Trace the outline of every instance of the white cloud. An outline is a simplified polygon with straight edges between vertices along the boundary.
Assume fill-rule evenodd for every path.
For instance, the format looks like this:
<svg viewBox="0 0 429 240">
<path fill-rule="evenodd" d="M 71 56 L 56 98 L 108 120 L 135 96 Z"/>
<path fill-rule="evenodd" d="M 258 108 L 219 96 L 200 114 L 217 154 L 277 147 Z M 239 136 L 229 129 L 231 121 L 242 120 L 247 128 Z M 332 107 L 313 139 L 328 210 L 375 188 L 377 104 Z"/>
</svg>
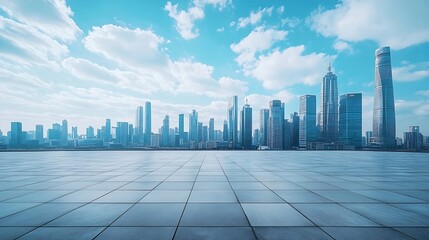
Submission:
<svg viewBox="0 0 429 240">
<path fill-rule="evenodd" d="M 417 94 L 425 96 L 428 96 L 429 98 L 429 90 L 420 90 L 422 91 L 418 91 Z"/>
<path fill-rule="evenodd" d="M 416 0 L 411 3 L 406 1 L 398 0 L 379 0 L 375 1 L 369 0 L 345 0 L 336 5 L 335 9 L 329 10 L 320 9 L 312 13 L 311 19 L 312 25 L 312 29 L 320 33 L 325 36 L 336 36 L 338 39 L 353 42 L 368 40 L 375 40 L 380 46 L 388 45 L 395 49 L 400 49 L 417 44 L 429 41 L 429 28 L 426 26 L 429 21 L 429 15 L 427 14 L 429 7 L 429 2 L 425 0 Z"/>
<path fill-rule="evenodd" d="M 333 45 L 333 48 L 339 52 L 348 51 L 352 51 L 352 47 L 351 46 L 348 42 L 340 40 L 336 40 Z"/>
<path fill-rule="evenodd" d="M 288 103 L 293 100 L 300 97 L 296 95 L 287 90 L 283 90 L 271 95 L 266 95 L 258 94 L 254 93 L 254 94 L 247 95 L 244 99 L 247 99 L 250 105 L 255 109 L 259 109 L 268 108 L 268 105 L 271 100 L 280 100 L 285 103 Z"/>
<path fill-rule="evenodd" d="M 234 60 L 241 65 L 253 61 L 256 53 L 266 50 L 271 48 L 274 43 L 285 39 L 288 33 L 287 31 L 271 29 L 265 29 L 262 27 L 258 27 L 252 31 L 249 35 L 242 39 L 239 43 L 235 44 L 231 44 L 231 50 L 240 55 Z"/>
<path fill-rule="evenodd" d="M 205 5 L 211 5 L 217 7 L 221 10 L 230 2 L 226 0 L 194 0 L 191 6 L 186 10 L 178 10 L 178 4 L 173 5 L 171 2 L 167 2 L 167 3 L 163 9 L 169 12 L 169 16 L 174 19 L 176 23 L 175 27 L 177 31 L 178 31 L 182 38 L 188 40 L 196 38 L 199 34 L 198 28 L 196 28 L 194 23 L 196 20 L 200 20 L 205 17 L 204 10 Z"/>
<path fill-rule="evenodd" d="M 70 41 L 75 40 L 78 35 L 82 33 L 80 29 L 76 24 L 72 18 L 73 14 L 72 10 L 67 6 L 65 0 L 41 1 L 36 1 L 16 0 L 12 1 L 6 0 L 0 0 L 0 8 L 4 10 L 10 17 L 25 25 L 33 27 L 39 30 L 49 36 L 64 41 Z M 37 9 L 41 11 L 34 11 Z"/>
<path fill-rule="evenodd" d="M 251 12 L 249 16 L 244 18 L 242 17 L 238 19 L 237 24 L 237 29 L 243 28 L 249 25 L 254 25 L 261 21 L 262 17 L 265 15 L 271 16 L 273 8 L 274 7 L 260 9 L 257 11 L 256 12 L 252 11 Z"/>
<path fill-rule="evenodd" d="M 224 32 L 225 28 L 224 30 L 224 27 L 220 28 L 219 28 L 215 31 L 220 32 Z"/>
<path fill-rule="evenodd" d="M 301 23 L 301 20 L 299 18 L 293 17 L 295 18 L 289 18 L 281 19 L 281 22 L 282 26 L 283 26 L 287 25 L 291 29 L 296 27 L 297 26 Z"/>
<path fill-rule="evenodd" d="M 281 15 L 284 11 L 284 6 L 283 5 L 277 8 L 276 9 L 277 13 Z"/>
<path fill-rule="evenodd" d="M 421 80 L 429 77 L 429 62 L 422 62 L 420 63 L 412 64 L 408 64 L 405 66 L 398 67 L 392 68 L 392 76 L 394 80 L 399 81 L 408 82 Z"/>
<path fill-rule="evenodd" d="M 308 85 L 313 85 L 320 83 L 321 79 L 326 72 L 326 66 L 328 62 L 328 55 L 321 53 L 316 53 L 304 54 L 305 47 L 301 44 L 300 46 L 290 47 L 282 51 L 276 50 L 269 54 L 260 56 L 256 62 L 254 68 L 247 72 L 247 74 L 252 76 L 263 83 L 263 86 L 267 89 L 280 89 L 286 86 L 302 83 Z"/>
</svg>

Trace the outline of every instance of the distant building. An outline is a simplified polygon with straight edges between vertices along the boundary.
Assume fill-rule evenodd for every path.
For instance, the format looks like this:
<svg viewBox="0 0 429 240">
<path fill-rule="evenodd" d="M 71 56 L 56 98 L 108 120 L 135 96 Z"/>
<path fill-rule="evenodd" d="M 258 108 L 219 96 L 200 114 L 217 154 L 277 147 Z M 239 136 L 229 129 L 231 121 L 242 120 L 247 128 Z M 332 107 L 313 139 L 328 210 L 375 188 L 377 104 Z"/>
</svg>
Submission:
<svg viewBox="0 0 429 240">
<path fill-rule="evenodd" d="M 279 100 L 272 100 L 269 104 L 270 108 L 269 109 L 269 115 L 268 128 L 267 139 L 268 147 L 272 149 L 282 149 L 283 147 L 283 134 L 284 108 L 284 104 Z"/>
<path fill-rule="evenodd" d="M 374 144 L 383 148 L 395 148 L 396 126 L 395 113 L 394 96 L 392 76 L 391 65 L 390 47 L 383 47 L 376 50 L 375 55 L 376 55 L 375 68 L 375 76 L 374 89 L 375 87 L 374 100 L 373 125 L 373 134 Z"/>
<path fill-rule="evenodd" d="M 128 135 L 129 131 L 128 122 L 117 122 L 116 133 L 116 142 L 117 144 L 121 144 L 125 147 L 129 145 L 129 139 Z"/>
<path fill-rule="evenodd" d="M 136 110 L 135 122 L 134 131 L 135 136 L 136 134 L 135 140 L 137 140 L 132 142 L 139 144 L 143 144 L 144 142 L 144 110 L 143 106 L 138 106 Z"/>
<path fill-rule="evenodd" d="M 373 132 L 371 131 L 367 131 L 365 132 L 366 146 L 370 146 L 371 144 L 371 140 L 373 136 Z"/>
<path fill-rule="evenodd" d="M 283 124 L 283 148 L 284 150 L 288 150 L 291 149 L 291 137 L 292 133 L 291 131 L 292 127 L 291 126 L 292 124 L 286 119 L 284 119 Z"/>
<path fill-rule="evenodd" d="M 192 112 L 193 113 L 189 114 L 189 141 L 193 141 L 195 143 L 199 142 L 198 141 L 198 113 L 196 110 L 192 110 Z"/>
<path fill-rule="evenodd" d="M 304 95 L 300 97 L 300 105 L 299 116 L 300 120 L 299 131 L 299 147 L 307 149 L 309 147 L 309 143 L 316 141 L 316 95 Z"/>
<path fill-rule="evenodd" d="M 22 130 L 22 123 L 20 122 L 11 122 L 11 135 L 9 143 L 9 146 L 13 148 L 18 148 L 22 146 L 23 142 L 22 135 L 23 135 Z"/>
<path fill-rule="evenodd" d="M 169 147 L 170 145 L 170 134 L 169 132 L 170 128 L 169 121 L 169 117 L 167 114 L 163 120 L 162 130 L 161 141 L 161 146 L 164 147 Z"/>
<path fill-rule="evenodd" d="M 268 145 L 267 141 L 268 135 L 268 127 L 269 113 L 269 109 L 262 109 L 261 108 L 259 117 L 260 119 L 260 126 L 259 130 L 260 134 L 260 138 L 259 145 L 262 146 L 266 146 Z"/>
<path fill-rule="evenodd" d="M 253 136 L 253 145 L 255 146 L 259 146 L 260 142 L 260 136 L 259 129 L 254 129 Z"/>
<path fill-rule="evenodd" d="M 290 114 L 290 117 L 289 122 L 291 127 L 290 132 L 290 136 L 291 147 L 298 148 L 299 146 L 299 116 L 297 112 L 292 113 L 294 114 Z"/>
<path fill-rule="evenodd" d="M 152 132 L 151 123 L 151 102 L 145 102 L 144 113 L 144 142 L 146 146 L 152 145 L 151 144 L 151 136 Z"/>
<path fill-rule="evenodd" d="M 403 141 L 404 148 L 414 150 L 421 150 L 423 147 L 423 136 L 420 132 L 419 130 L 419 126 L 410 126 L 408 132 L 404 132 L 404 136 Z"/>
<path fill-rule="evenodd" d="M 215 135 L 214 122 L 214 118 L 210 118 L 209 123 L 209 141 L 214 141 L 215 139 Z"/>
<path fill-rule="evenodd" d="M 151 135 L 151 139 L 150 143 L 151 142 L 150 146 L 153 148 L 159 148 L 160 146 L 159 134 L 153 134 Z"/>
<path fill-rule="evenodd" d="M 228 124 L 227 120 L 224 120 L 223 129 L 223 141 L 227 142 L 228 140 L 228 135 L 229 133 L 228 128 Z"/>
<path fill-rule="evenodd" d="M 196 143 L 198 144 L 199 143 L 203 141 L 203 124 L 202 122 L 198 122 L 197 125 L 197 138 L 195 142 Z"/>
<path fill-rule="evenodd" d="M 61 129 L 61 145 L 63 145 L 63 146 L 67 145 L 68 139 L 68 124 L 67 120 L 63 120 L 62 122 Z"/>
<path fill-rule="evenodd" d="M 322 86 L 321 90 L 320 109 L 320 120 L 319 120 L 321 135 L 323 141 L 328 143 L 335 142 L 338 136 L 338 97 L 337 76 L 331 72 L 331 66 L 329 63 L 328 72 L 323 78 Z"/>
<path fill-rule="evenodd" d="M 184 114 L 179 114 L 179 127 L 178 131 L 179 135 L 179 146 L 183 146 L 184 142 L 185 144 L 184 137 Z"/>
<path fill-rule="evenodd" d="M 203 137 L 202 135 L 202 142 L 208 142 L 209 140 L 209 130 L 208 126 L 203 126 L 202 133 Z"/>
<path fill-rule="evenodd" d="M 86 130 L 86 139 L 94 139 L 95 137 L 94 132 L 94 128 L 91 126 L 89 126 Z"/>
<path fill-rule="evenodd" d="M 104 141 L 106 142 L 110 142 L 112 137 L 111 136 L 111 119 L 106 119 L 106 122 L 104 136 Z"/>
<path fill-rule="evenodd" d="M 77 127 L 72 127 L 72 138 L 73 140 L 77 140 L 79 138 L 78 131 Z"/>
<path fill-rule="evenodd" d="M 362 93 L 348 93 L 340 96 L 339 111 L 339 140 L 344 144 L 353 146 L 357 148 L 362 148 Z"/>
<path fill-rule="evenodd" d="M 241 129 L 240 127 L 242 139 L 241 142 L 243 148 L 246 149 L 251 149 L 252 147 L 252 110 L 246 99 L 246 104 L 244 105 L 242 110 L 241 113 Z"/>
<path fill-rule="evenodd" d="M 233 96 L 229 99 L 228 106 L 227 116 L 228 118 L 228 128 L 229 132 L 228 137 L 228 141 L 231 148 L 236 148 L 238 143 L 238 96 Z"/>
<path fill-rule="evenodd" d="M 43 125 L 39 124 L 37 126 L 36 124 L 36 128 L 35 139 L 40 143 L 38 144 L 43 144 L 44 134 Z"/>
</svg>

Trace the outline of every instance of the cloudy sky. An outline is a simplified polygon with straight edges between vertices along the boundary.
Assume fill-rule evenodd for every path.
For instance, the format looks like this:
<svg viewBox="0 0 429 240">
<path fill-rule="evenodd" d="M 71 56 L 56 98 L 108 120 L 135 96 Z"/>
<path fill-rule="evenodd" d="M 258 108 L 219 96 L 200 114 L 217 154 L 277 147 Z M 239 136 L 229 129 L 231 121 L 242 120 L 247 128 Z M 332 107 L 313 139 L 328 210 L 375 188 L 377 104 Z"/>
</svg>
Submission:
<svg viewBox="0 0 429 240">
<path fill-rule="evenodd" d="M 267 107 L 270 100 L 279 99 L 285 102 L 287 114 L 298 111 L 299 95 L 316 94 L 319 102 L 321 80 L 330 60 L 338 79 L 339 93 L 363 92 L 363 131 L 372 130 L 372 114 L 375 48 L 391 45 L 398 137 L 411 125 L 420 125 L 423 134 L 429 135 L 429 0 L 368 0 L 320 1 L 308 0 L 294 1 L 265 0 L 261 1 L 215 0 L 154 1 L 62 0 L 0 0 L 0 130 L 8 132 L 11 121 L 22 121 L 24 130 L 34 130 L 36 124 L 44 124 L 47 129 L 53 123 L 67 119 L 70 126 L 78 126 L 80 134 L 90 125 L 98 129 L 108 117 L 113 121 L 134 121 L 135 108 L 147 101 L 152 101 L 153 129 L 156 132 L 166 114 L 170 115 L 170 126 L 177 126 L 178 113 L 186 113 L 185 128 L 187 130 L 188 114 L 194 109 L 198 110 L 200 120 L 208 124 L 209 117 L 215 117 L 215 129 L 221 129 L 221 123 L 226 117 L 226 105 L 230 95 L 238 95 L 240 109 L 246 98 L 253 108 L 254 128 L 258 127 L 258 110 Z"/>
</svg>

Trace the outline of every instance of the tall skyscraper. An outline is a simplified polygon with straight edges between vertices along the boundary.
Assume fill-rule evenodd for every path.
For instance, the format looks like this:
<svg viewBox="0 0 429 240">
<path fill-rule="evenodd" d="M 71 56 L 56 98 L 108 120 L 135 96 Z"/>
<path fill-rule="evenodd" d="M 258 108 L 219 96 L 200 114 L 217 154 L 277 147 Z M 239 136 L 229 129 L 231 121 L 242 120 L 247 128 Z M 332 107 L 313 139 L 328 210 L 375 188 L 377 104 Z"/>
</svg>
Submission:
<svg viewBox="0 0 429 240">
<path fill-rule="evenodd" d="M 246 99 L 246 104 L 244 105 L 242 110 L 241 113 L 241 128 L 240 128 L 242 140 L 241 141 L 242 147 L 246 149 L 251 149 L 252 147 L 252 110 Z"/>
<path fill-rule="evenodd" d="M 375 89 L 374 98 L 373 123 L 373 139 L 375 144 L 384 148 L 394 148 L 396 145 L 395 139 L 396 135 L 395 108 L 391 66 L 390 47 L 382 47 L 375 51 L 376 58 L 375 65 L 375 80 L 374 85 Z"/>
<path fill-rule="evenodd" d="M 209 123 L 209 141 L 214 141 L 215 139 L 215 135 L 214 122 L 214 118 L 210 118 Z"/>
<path fill-rule="evenodd" d="M 238 98 L 237 96 L 233 96 L 229 99 L 228 106 L 227 116 L 228 118 L 228 128 L 229 132 L 228 137 L 229 147 L 234 148 L 236 148 L 238 143 Z"/>
<path fill-rule="evenodd" d="M 77 140 L 79 138 L 78 134 L 77 127 L 72 127 L 72 138 L 73 140 Z"/>
<path fill-rule="evenodd" d="M 136 143 L 140 144 L 144 143 L 144 110 L 143 106 L 138 106 L 136 110 L 135 123 L 134 132 L 135 130 L 136 140 L 137 141 Z"/>
<path fill-rule="evenodd" d="M 22 123 L 20 122 L 11 122 L 11 136 L 10 140 L 9 145 L 13 147 L 18 148 L 22 145 L 23 141 L 22 140 Z"/>
<path fill-rule="evenodd" d="M 228 126 L 228 121 L 226 120 L 224 120 L 223 129 L 223 141 L 227 142 L 228 140 L 228 133 L 229 135 Z"/>
<path fill-rule="evenodd" d="M 161 146 L 164 147 L 169 147 L 170 145 L 170 132 L 169 134 L 170 128 L 169 121 L 169 117 L 167 114 L 163 120 L 162 130 L 161 139 Z"/>
<path fill-rule="evenodd" d="M 272 149 L 282 149 L 283 147 L 283 134 L 284 108 L 284 104 L 279 100 L 272 100 L 269 104 L 269 114 L 268 129 L 267 140 L 268 146 Z"/>
<path fill-rule="evenodd" d="M 255 146 L 259 146 L 260 136 L 259 129 L 255 129 L 253 133 L 253 138 L 252 142 L 253 140 L 253 145 Z"/>
<path fill-rule="evenodd" d="M 189 114 L 189 141 L 193 141 L 194 143 L 198 143 L 198 112 L 195 111 L 197 110 L 192 110 L 192 113 Z"/>
<path fill-rule="evenodd" d="M 68 124 L 67 120 L 63 120 L 62 122 L 61 129 L 61 145 L 67 145 L 68 137 Z"/>
<path fill-rule="evenodd" d="M 89 139 L 93 139 L 95 137 L 94 132 L 94 128 L 91 126 L 89 126 L 86 130 L 86 138 Z"/>
<path fill-rule="evenodd" d="M 404 132 L 404 147 L 407 149 L 417 150 L 421 150 L 423 146 L 423 141 L 424 137 L 423 136 L 419 131 L 419 126 L 410 126 L 408 132 Z"/>
<path fill-rule="evenodd" d="M 197 138 L 196 143 L 202 142 L 203 140 L 203 124 L 202 122 L 198 122 L 197 125 Z"/>
<path fill-rule="evenodd" d="M 106 142 L 110 142 L 111 138 L 111 121 L 110 119 L 106 119 L 106 122 L 104 136 L 104 141 Z"/>
<path fill-rule="evenodd" d="M 128 142 L 129 136 L 128 138 L 129 130 L 128 123 L 126 122 L 117 122 L 116 133 L 116 143 L 121 144 L 126 147 L 130 143 Z"/>
<path fill-rule="evenodd" d="M 259 130 L 260 134 L 260 138 L 259 145 L 262 146 L 267 146 L 268 128 L 269 113 L 269 109 L 261 109 L 260 112 L 260 126 Z"/>
<path fill-rule="evenodd" d="M 182 146 L 184 142 L 184 114 L 179 114 L 179 146 Z"/>
<path fill-rule="evenodd" d="M 330 143 L 336 141 L 338 137 L 338 97 L 337 76 L 331 72 L 331 66 L 329 63 L 328 73 L 323 77 L 321 91 L 320 116 L 319 122 L 320 126 L 321 136 L 324 142 L 328 142 Z"/>
<path fill-rule="evenodd" d="M 351 145 L 361 149 L 362 145 L 362 93 L 348 93 L 340 96 L 339 111 L 339 140 L 343 143 L 347 145 Z"/>
<path fill-rule="evenodd" d="M 146 146 L 150 146 L 151 140 L 151 135 L 152 131 L 151 124 L 151 102 L 145 102 L 144 113 L 144 142 Z"/>
<path fill-rule="evenodd" d="M 292 149 L 291 148 L 291 129 L 292 131 L 291 123 L 286 119 L 284 119 L 283 124 L 283 149 L 286 150 Z"/>
<path fill-rule="evenodd" d="M 208 142 L 209 140 L 209 135 L 208 137 L 209 131 L 208 126 L 203 126 L 202 133 L 202 142 Z"/>
<path fill-rule="evenodd" d="M 37 127 L 36 128 L 35 139 L 38 140 L 39 144 L 42 144 L 43 142 L 44 134 L 43 129 L 43 125 L 39 124 L 35 126 Z"/>
<path fill-rule="evenodd" d="M 292 113 L 294 114 L 290 114 L 290 117 L 289 122 L 291 126 L 290 133 L 291 138 L 290 139 L 291 143 L 291 147 L 299 148 L 299 116 L 297 112 Z"/>
<path fill-rule="evenodd" d="M 299 128 L 299 148 L 308 148 L 309 143 L 316 140 L 316 95 L 304 95 L 300 97 L 300 102 L 299 117 L 300 121 Z"/>
</svg>

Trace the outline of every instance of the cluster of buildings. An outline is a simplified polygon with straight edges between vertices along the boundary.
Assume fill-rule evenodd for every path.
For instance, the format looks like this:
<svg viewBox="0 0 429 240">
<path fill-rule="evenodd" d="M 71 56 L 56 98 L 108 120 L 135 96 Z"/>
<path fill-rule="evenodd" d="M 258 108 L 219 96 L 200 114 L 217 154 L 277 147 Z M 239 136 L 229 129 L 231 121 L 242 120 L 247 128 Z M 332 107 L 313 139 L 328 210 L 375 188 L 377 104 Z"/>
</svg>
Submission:
<svg viewBox="0 0 429 240">
<path fill-rule="evenodd" d="M 151 102 L 146 102 L 144 106 L 137 106 L 134 125 L 127 122 L 118 122 L 113 127 L 110 119 L 106 119 L 105 125 L 97 129 L 88 126 L 85 135 L 78 135 L 76 126 L 69 131 L 67 120 L 63 120 L 62 124 L 56 123 L 48 130 L 45 137 L 43 125 L 36 125 L 35 131 L 23 131 L 21 122 L 12 122 L 10 131 L 4 137 L 0 130 L 0 148 L 6 149 L 69 148 L 103 148 L 116 149 L 120 148 L 167 149 L 266 149 L 280 150 L 297 149 L 315 150 L 372 148 L 383 149 L 393 149 L 402 147 L 407 149 L 420 150 L 429 144 L 429 137 L 423 137 L 418 126 L 411 126 L 409 132 L 404 133 L 403 141 L 396 137 L 395 113 L 390 54 L 390 47 L 384 47 L 376 50 L 375 73 L 375 85 L 373 123 L 373 129 L 362 136 L 362 93 L 348 93 L 338 96 L 337 77 L 332 71 L 329 63 L 328 71 L 322 80 L 319 111 L 317 113 L 316 95 L 304 95 L 300 97 L 299 112 L 290 113 L 289 119 L 285 117 L 285 104 L 279 100 L 270 100 L 268 109 L 259 109 L 259 128 L 254 129 L 252 118 L 252 108 L 247 101 L 240 110 L 237 96 L 233 96 L 229 99 L 226 117 L 220 130 L 215 129 L 213 117 L 207 125 L 198 120 L 198 111 L 194 110 L 188 115 L 189 125 L 187 133 L 184 128 L 185 114 L 179 114 L 178 126 L 170 127 L 170 115 L 165 116 L 161 127 L 155 134 L 152 130 L 151 121 Z"/>
</svg>

